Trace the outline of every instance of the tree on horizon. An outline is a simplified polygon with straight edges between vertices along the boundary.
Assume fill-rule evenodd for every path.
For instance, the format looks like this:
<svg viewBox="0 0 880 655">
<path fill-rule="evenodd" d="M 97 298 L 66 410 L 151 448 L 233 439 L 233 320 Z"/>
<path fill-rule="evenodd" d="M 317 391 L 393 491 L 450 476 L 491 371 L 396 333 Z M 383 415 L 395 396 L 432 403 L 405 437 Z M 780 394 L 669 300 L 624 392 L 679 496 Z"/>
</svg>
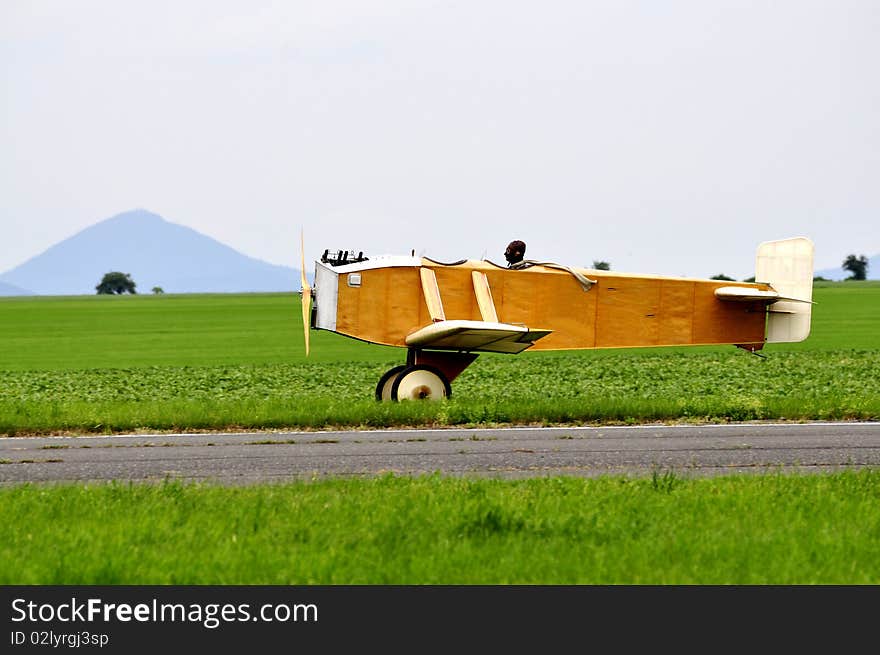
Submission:
<svg viewBox="0 0 880 655">
<path fill-rule="evenodd" d="M 113 271 L 105 274 L 100 282 L 95 288 L 98 295 L 111 295 L 115 294 L 120 295 L 124 293 L 136 294 L 136 284 L 132 279 L 130 274 Z"/>
<path fill-rule="evenodd" d="M 867 278 L 868 260 L 866 256 L 862 255 L 858 257 L 853 254 L 849 254 L 842 264 L 842 268 L 851 272 L 853 274 L 846 280 L 864 280 Z"/>
</svg>

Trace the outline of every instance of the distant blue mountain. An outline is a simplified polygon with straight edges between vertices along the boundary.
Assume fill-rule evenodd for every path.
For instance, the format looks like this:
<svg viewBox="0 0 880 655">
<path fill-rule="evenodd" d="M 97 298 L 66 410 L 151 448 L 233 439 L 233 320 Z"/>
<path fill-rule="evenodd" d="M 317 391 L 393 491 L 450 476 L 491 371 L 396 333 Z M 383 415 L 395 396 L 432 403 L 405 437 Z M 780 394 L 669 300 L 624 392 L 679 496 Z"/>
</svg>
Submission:
<svg viewBox="0 0 880 655">
<path fill-rule="evenodd" d="M 33 292 L 8 284 L 0 281 L 0 296 L 11 296 L 30 295 L 34 295 Z"/>
<path fill-rule="evenodd" d="M 153 287 L 160 287 L 167 293 L 207 293 L 293 291 L 300 288 L 300 273 L 298 269 L 275 265 L 243 255 L 236 250 L 190 228 L 169 222 L 158 215 L 144 210 L 136 210 L 120 214 L 98 223 L 51 247 L 43 253 L 0 275 L 0 282 L 41 295 L 96 294 L 95 288 L 106 272 L 117 271 L 130 274 L 140 293 L 150 293 Z"/>
<path fill-rule="evenodd" d="M 830 280 L 843 280 L 851 276 L 850 271 L 845 271 L 842 267 L 819 270 L 814 272 L 814 276 L 821 277 Z M 880 253 L 868 259 L 867 279 L 880 279 Z"/>
</svg>

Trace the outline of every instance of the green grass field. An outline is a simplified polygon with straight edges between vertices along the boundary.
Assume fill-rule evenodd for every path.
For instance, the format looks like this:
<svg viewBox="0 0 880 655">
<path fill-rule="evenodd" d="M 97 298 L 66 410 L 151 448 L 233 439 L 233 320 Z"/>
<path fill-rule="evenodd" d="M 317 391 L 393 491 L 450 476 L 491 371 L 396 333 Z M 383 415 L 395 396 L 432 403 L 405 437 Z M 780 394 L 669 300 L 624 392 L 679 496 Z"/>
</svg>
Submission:
<svg viewBox="0 0 880 655">
<path fill-rule="evenodd" d="M 299 294 L 205 294 L 114 296 L 16 297 L 0 298 L 0 370 L 62 370 L 159 366 L 183 367 L 290 363 L 304 360 L 302 327 Z M 312 335 L 316 344 L 309 361 L 320 362 L 346 361 L 353 356 L 359 361 L 374 361 L 388 357 L 388 349 L 377 347 L 356 349 L 355 342 L 328 333 L 316 332 Z"/>
<path fill-rule="evenodd" d="M 439 477 L 328 480 L 234 488 L 192 484 L 28 485 L 0 486 L 0 582 L 6 584 L 880 584 L 880 473 L 864 471 L 822 475 L 767 475 L 684 480 L 662 471 L 644 479 L 556 477 L 517 481 L 458 479 Z M 728 346 L 482 356 L 455 382 L 453 399 L 438 403 L 376 403 L 371 396 L 379 374 L 403 359 L 403 352 L 313 331 L 313 357 L 304 358 L 298 297 L 292 294 L 46 298 L 0 298 L 0 435 L 111 432 L 145 429 L 196 430 L 239 428 L 537 423 L 842 419 L 880 419 L 880 285 L 872 283 L 817 284 L 812 335 L 805 343 L 767 347 L 765 360 Z"/>
<path fill-rule="evenodd" d="M 305 362 L 299 299 L 298 294 L 248 294 L 170 295 L 154 296 L 0 297 L 0 371 L 121 368 L 285 364 Z M 850 349 L 874 349 L 880 347 L 880 281 L 816 284 L 812 333 L 805 343 L 770 346 L 768 352 Z M 366 344 L 321 331 L 312 331 L 311 362 L 392 362 L 404 359 L 403 350 Z M 599 351 L 612 356 L 621 353 L 653 353 L 659 349 Z M 593 354 L 587 352 L 566 353 L 569 358 Z M 706 352 L 710 348 L 698 347 L 685 350 Z"/>
</svg>

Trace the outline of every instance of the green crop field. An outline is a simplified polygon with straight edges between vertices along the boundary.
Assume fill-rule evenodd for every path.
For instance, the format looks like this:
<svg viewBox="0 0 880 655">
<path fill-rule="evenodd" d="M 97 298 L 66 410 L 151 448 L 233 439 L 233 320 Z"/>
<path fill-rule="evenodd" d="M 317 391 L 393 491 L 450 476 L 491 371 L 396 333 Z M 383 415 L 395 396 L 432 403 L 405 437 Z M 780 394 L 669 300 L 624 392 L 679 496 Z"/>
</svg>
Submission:
<svg viewBox="0 0 880 655">
<path fill-rule="evenodd" d="M 805 584 L 880 584 L 880 475 L 870 470 L 835 474 L 735 476 L 691 480 L 660 472 L 644 479 L 555 477 L 521 481 L 453 479 L 440 476 L 307 481 L 239 488 L 175 483 L 0 487 L 0 579 L 5 584 Z M 0 298 L 0 435 L 110 433 L 127 431 L 350 427 L 751 420 L 880 419 L 880 285 L 873 283 L 817 284 L 812 335 L 802 344 L 767 346 L 764 359 L 730 347 L 710 347 L 483 355 L 453 383 L 453 398 L 439 403 L 376 403 L 372 391 L 381 372 L 403 360 L 403 351 L 361 343 L 324 332 L 312 332 L 313 356 L 305 358 L 297 294 L 40 298 Z"/>
<path fill-rule="evenodd" d="M 447 403 L 383 404 L 373 402 L 374 384 L 386 369 L 403 361 L 404 350 L 366 344 L 326 332 L 312 331 L 312 356 L 305 358 L 298 295 L 274 294 L 29 298 L 0 298 L 0 375 L 0 434 L 105 433 L 139 430 L 314 428 L 331 426 L 466 425 L 482 423 L 556 423 L 778 419 L 875 419 L 880 413 L 880 284 L 825 283 L 815 290 L 813 332 L 804 343 L 768 346 L 762 359 L 731 347 L 670 348 L 483 355 L 453 383 L 453 396 Z"/>
</svg>

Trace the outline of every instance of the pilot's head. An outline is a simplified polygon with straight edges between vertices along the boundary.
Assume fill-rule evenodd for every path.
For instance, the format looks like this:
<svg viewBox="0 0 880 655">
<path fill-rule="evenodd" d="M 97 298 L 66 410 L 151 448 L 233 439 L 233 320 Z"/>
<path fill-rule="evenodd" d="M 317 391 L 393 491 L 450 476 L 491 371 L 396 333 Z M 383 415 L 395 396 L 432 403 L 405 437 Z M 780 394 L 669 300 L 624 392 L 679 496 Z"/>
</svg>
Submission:
<svg viewBox="0 0 880 655">
<path fill-rule="evenodd" d="M 520 240 L 513 240 L 506 248 L 504 255 L 509 265 L 515 264 L 523 260 L 526 248 L 526 244 Z"/>
</svg>

